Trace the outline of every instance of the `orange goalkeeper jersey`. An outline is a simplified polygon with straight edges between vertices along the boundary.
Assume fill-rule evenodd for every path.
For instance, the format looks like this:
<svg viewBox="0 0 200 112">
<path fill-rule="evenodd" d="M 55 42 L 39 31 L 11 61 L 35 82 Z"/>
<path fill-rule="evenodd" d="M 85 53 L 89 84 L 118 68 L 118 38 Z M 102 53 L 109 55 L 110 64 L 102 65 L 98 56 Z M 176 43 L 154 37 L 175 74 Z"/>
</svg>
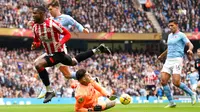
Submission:
<svg viewBox="0 0 200 112">
<path fill-rule="evenodd" d="M 104 88 L 100 86 L 97 82 L 95 82 L 95 81 L 91 83 L 87 86 L 81 84 L 77 84 L 76 90 L 75 91 L 75 95 L 76 101 L 75 108 L 76 112 L 88 112 L 88 108 L 93 108 L 98 102 L 98 98 L 101 96 L 107 96 L 108 94 Z"/>
</svg>

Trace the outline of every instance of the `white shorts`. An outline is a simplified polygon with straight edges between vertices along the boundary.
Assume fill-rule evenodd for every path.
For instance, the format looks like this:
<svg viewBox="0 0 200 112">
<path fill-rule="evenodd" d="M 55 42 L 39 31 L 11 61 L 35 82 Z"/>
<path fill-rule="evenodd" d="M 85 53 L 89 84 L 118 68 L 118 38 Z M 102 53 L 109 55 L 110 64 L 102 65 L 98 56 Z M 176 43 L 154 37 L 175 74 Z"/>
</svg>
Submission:
<svg viewBox="0 0 200 112">
<path fill-rule="evenodd" d="M 34 63 L 40 59 L 44 58 L 47 54 L 48 53 L 45 53 L 39 56 L 39 57 L 35 59 Z M 64 64 L 60 63 L 56 64 L 58 65 L 54 65 L 58 68 L 61 66 L 66 66 Z M 68 53 L 67 50 L 65 43 L 64 46 L 64 51 L 66 55 Z"/>
<path fill-rule="evenodd" d="M 197 86 L 197 84 L 192 84 L 191 87 L 193 90 L 196 90 Z"/>
<path fill-rule="evenodd" d="M 174 74 L 181 74 L 183 66 L 183 58 L 167 58 L 163 67 L 161 71 L 161 72 L 165 72 L 171 75 Z"/>
</svg>

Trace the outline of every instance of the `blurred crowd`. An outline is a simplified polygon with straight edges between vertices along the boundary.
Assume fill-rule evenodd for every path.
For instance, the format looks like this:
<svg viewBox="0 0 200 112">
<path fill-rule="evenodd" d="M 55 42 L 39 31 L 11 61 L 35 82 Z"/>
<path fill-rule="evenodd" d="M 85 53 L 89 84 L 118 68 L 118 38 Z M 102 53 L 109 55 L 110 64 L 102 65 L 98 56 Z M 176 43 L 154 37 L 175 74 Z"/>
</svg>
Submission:
<svg viewBox="0 0 200 112">
<path fill-rule="evenodd" d="M 154 64 L 157 57 L 156 55 L 149 55 L 148 53 L 138 52 L 134 52 L 134 54 L 128 53 L 115 53 L 112 55 L 100 54 L 92 57 L 74 67 L 70 67 L 70 71 L 75 71 L 81 68 L 86 68 L 86 70 L 92 74 L 92 77 L 98 77 L 102 86 L 106 88 L 109 91 L 113 90 L 117 95 L 121 95 L 123 93 L 127 93 L 133 96 L 146 96 L 147 92 L 145 86 L 150 83 L 156 86 L 156 88 L 153 88 L 153 95 L 163 96 L 163 90 L 160 84 L 160 71 L 162 67 L 163 63 Z M 34 67 L 33 62 L 38 56 L 42 54 L 42 51 L 29 51 L 25 49 L 20 49 L 9 51 L 5 48 L 1 48 L 0 51 L 0 98 L 3 97 L 11 98 L 20 97 L 28 98 L 31 97 L 37 97 L 43 86 L 37 72 Z M 51 67 L 47 69 L 49 73 L 51 85 L 56 92 L 59 97 L 74 97 L 74 91 L 70 85 L 70 80 L 65 79 L 60 71 L 55 67 Z M 187 72 L 191 69 L 186 59 L 181 76 L 181 80 L 186 83 L 185 79 Z M 177 88 L 171 85 L 173 93 L 176 95 L 184 95 L 184 92 Z M 74 51 L 69 51 L 70 55 L 74 55 L 78 53 Z"/>
<path fill-rule="evenodd" d="M 62 13 L 70 15 L 76 20 L 81 23 L 84 27 L 87 27 L 90 31 L 91 32 L 113 32 L 140 33 L 149 33 L 156 32 L 156 30 L 153 25 L 151 21 L 148 18 L 145 12 L 141 9 L 135 7 L 135 0 L 105 0 L 107 1 L 101 0 L 60 0 L 60 2 L 62 9 Z M 24 0 L 1 0 L 0 3 L 0 27 L 13 28 L 28 28 L 27 25 L 28 20 L 31 20 L 31 14 L 33 6 L 37 5 L 41 5 L 42 1 L 43 0 L 30 0 L 32 1 Z"/>
<path fill-rule="evenodd" d="M 193 31 L 198 32 L 200 29 L 200 16 L 199 18 L 200 12 L 200 1 L 198 0 L 153 0 L 153 1 L 155 4 L 153 11 L 157 19 L 164 31 L 164 32 L 168 32 L 169 30 L 167 24 L 170 18 L 176 18 L 179 24 L 180 30 L 184 32 L 191 32 Z"/>
<path fill-rule="evenodd" d="M 86 27 L 92 32 L 112 32 L 133 33 L 152 33 L 157 32 L 151 21 L 148 19 L 147 15 L 143 9 L 137 6 L 136 0 L 76 0 L 58 0 L 60 1 L 62 13 L 70 15 L 76 20 L 81 23 L 85 27 Z M 199 17 L 200 13 L 200 1 L 196 0 L 152 0 L 153 4 L 152 10 L 164 32 L 169 32 L 169 28 L 168 28 L 167 24 L 170 18 L 175 18 L 179 21 L 180 30 L 184 32 L 190 32 L 194 31 L 198 32 L 200 28 L 200 21 Z M 24 0 L 0 0 L 0 27 L 9 28 L 28 28 L 27 23 L 32 17 L 31 11 L 34 6 L 43 4 L 43 0 L 30 0 L 32 1 Z"/>
</svg>

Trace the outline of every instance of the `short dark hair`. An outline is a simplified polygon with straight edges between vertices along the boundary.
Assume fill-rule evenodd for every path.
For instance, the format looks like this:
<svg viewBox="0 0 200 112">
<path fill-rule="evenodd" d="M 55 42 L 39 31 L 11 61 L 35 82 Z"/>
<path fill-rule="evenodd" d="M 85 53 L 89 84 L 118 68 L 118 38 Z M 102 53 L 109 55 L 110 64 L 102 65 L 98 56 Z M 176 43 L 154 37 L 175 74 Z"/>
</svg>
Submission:
<svg viewBox="0 0 200 112">
<path fill-rule="evenodd" d="M 51 0 L 53 1 L 46 6 L 48 7 L 52 6 L 53 7 L 57 6 L 60 7 L 59 1 L 57 0 Z"/>
<path fill-rule="evenodd" d="M 169 20 L 169 23 L 174 22 L 176 24 L 178 24 L 177 20 L 173 18 Z"/>
<path fill-rule="evenodd" d="M 36 8 L 40 11 L 45 13 L 47 11 L 45 7 L 41 5 L 42 6 L 37 6 L 33 7 Z"/>
<path fill-rule="evenodd" d="M 86 71 L 85 69 L 79 69 L 76 73 L 76 79 L 78 80 L 82 79 L 85 75 Z"/>
</svg>

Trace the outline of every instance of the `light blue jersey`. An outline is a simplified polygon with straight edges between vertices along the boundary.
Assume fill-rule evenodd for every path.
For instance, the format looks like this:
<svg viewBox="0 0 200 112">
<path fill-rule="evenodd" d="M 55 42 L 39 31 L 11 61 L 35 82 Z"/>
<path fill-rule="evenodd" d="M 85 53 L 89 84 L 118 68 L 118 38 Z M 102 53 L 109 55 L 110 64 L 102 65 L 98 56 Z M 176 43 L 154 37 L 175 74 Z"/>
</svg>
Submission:
<svg viewBox="0 0 200 112">
<path fill-rule="evenodd" d="M 194 72 L 189 74 L 188 74 L 186 78 L 186 80 L 190 80 L 190 84 L 193 85 L 193 84 L 197 84 L 199 76 L 198 72 Z"/>
<path fill-rule="evenodd" d="M 84 27 L 70 16 L 68 15 L 63 14 L 55 18 L 53 18 L 53 19 L 58 22 L 67 29 L 69 30 L 72 26 L 74 26 L 81 32 L 83 32 Z"/>
<path fill-rule="evenodd" d="M 180 58 L 184 57 L 184 50 L 186 43 L 190 42 L 190 41 L 186 36 L 185 34 L 181 32 L 178 32 L 174 34 L 172 33 L 171 32 L 168 36 L 168 40 L 167 45 L 168 43 L 168 49 L 167 58 L 173 58 L 182 57 Z"/>
</svg>

